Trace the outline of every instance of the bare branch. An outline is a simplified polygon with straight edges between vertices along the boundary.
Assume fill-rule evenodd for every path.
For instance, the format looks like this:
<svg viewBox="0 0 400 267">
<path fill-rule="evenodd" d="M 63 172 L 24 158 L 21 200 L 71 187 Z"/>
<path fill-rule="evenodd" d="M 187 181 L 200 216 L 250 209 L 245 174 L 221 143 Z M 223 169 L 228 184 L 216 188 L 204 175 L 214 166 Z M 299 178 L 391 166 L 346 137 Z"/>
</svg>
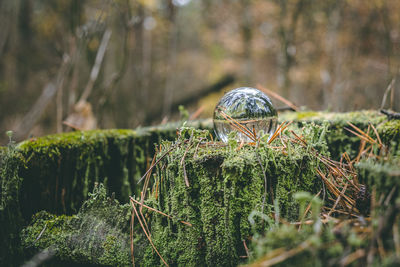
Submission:
<svg viewBox="0 0 400 267">
<path fill-rule="evenodd" d="M 108 29 L 104 32 L 96 57 L 95 62 L 93 66 L 91 71 L 90 76 L 88 83 L 85 88 L 80 99 L 79 98 L 79 102 L 83 102 L 86 101 L 89 96 L 90 95 L 93 88 L 94 84 L 97 79 L 104 56 L 111 36 L 112 31 Z"/>
<path fill-rule="evenodd" d="M 391 83 L 390 83 L 385 91 L 382 101 L 380 109 L 381 110 L 383 109 L 386 103 L 387 96 L 389 92 L 393 90 L 393 87 L 395 83 L 395 79 L 392 79 Z"/>
</svg>

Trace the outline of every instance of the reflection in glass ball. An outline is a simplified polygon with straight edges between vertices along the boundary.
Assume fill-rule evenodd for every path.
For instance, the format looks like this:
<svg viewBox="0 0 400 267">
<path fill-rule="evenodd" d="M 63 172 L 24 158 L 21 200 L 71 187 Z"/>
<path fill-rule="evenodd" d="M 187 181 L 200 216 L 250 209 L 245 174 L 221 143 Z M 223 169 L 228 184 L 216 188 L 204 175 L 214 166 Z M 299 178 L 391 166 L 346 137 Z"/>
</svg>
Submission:
<svg viewBox="0 0 400 267">
<path fill-rule="evenodd" d="M 254 88 L 248 87 L 242 87 L 233 90 L 227 93 L 221 98 L 214 111 L 214 129 L 217 136 L 223 142 L 227 143 L 229 134 L 233 131 L 236 132 L 236 137 L 239 142 L 256 142 L 262 135 L 269 135 L 269 139 L 276 129 L 277 125 L 277 113 L 270 100 L 264 93 Z"/>
</svg>

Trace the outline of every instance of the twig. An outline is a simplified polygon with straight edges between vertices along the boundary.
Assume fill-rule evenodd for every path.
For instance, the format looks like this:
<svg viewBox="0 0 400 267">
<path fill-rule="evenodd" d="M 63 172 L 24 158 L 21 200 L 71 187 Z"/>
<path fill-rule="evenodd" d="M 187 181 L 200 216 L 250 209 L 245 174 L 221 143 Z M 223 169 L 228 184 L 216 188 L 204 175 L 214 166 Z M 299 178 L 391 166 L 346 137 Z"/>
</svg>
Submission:
<svg viewBox="0 0 400 267">
<path fill-rule="evenodd" d="M 137 183 L 138 184 L 147 176 L 149 172 L 151 172 L 154 167 L 169 153 L 175 148 L 177 144 L 173 144 L 175 145 L 172 145 L 170 149 L 163 154 L 154 164 L 150 166 L 148 170 L 146 172 Z"/>
<path fill-rule="evenodd" d="M 47 227 L 47 224 L 45 224 L 44 228 L 43 228 L 33 243 L 27 247 L 31 247 L 40 239 Z"/>
<path fill-rule="evenodd" d="M 131 202 L 132 206 L 136 216 L 137 217 L 140 224 L 144 233 L 149 241 L 153 248 L 156 252 L 160 258 L 166 266 L 169 266 L 158 251 L 154 244 L 153 243 L 151 238 L 149 234 L 146 230 L 141 220 L 137 210 L 133 202 Z"/>
<path fill-rule="evenodd" d="M 366 145 L 366 141 L 362 139 L 360 143 L 360 147 L 359 152 L 356 158 L 355 157 L 355 162 L 357 163 L 359 162 L 364 151 Z"/>
<path fill-rule="evenodd" d="M 96 55 L 95 62 L 93 66 L 90 74 L 90 78 L 78 102 L 82 102 L 86 101 L 90 94 L 93 88 L 94 84 L 97 79 L 100 69 L 106 50 L 109 41 L 111 36 L 112 31 L 108 29 L 104 32 L 104 33 L 98 50 Z"/>
<path fill-rule="evenodd" d="M 384 147 L 383 146 L 381 139 L 377 130 L 373 125 L 374 124 L 369 123 L 369 124 L 372 128 L 378 140 L 378 142 L 380 146 L 380 147 Z"/>
<path fill-rule="evenodd" d="M 356 260 L 365 256 L 365 254 L 366 254 L 364 249 L 359 249 L 354 252 L 348 255 L 341 260 L 341 266 L 346 266 L 350 264 Z"/>
<path fill-rule="evenodd" d="M 379 111 L 383 114 L 387 115 L 388 120 L 396 119 L 396 120 L 400 119 L 400 113 L 392 112 L 388 110 L 384 110 L 382 109 Z"/>
<path fill-rule="evenodd" d="M 145 182 L 142 189 L 141 200 L 142 205 L 144 202 L 145 197 L 146 195 L 147 189 L 151 174 L 151 172 L 148 172 L 146 176 Z M 150 165 L 151 166 L 153 166 L 156 158 L 156 154 L 154 154 L 152 161 Z M 142 209 L 143 208 L 140 208 L 140 212 Z"/>
<path fill-rule="evenodd" d="M 366 133 L 351 123 L 349 122 L 347 122 L 352 128 L 356 130 L 359 134 L 358 134 L 351 130 L 345 127 L 345 129 L 361 138 L 365 138 L 367 142 L 375 144 L 376 143 L 378 143 Z"/>
<path fill-rule="evenodd" d="M 132 210 L 130 226 L 130 237 L 131 245 L 130 249 L 131 247 L 131 252 L 132 266 L 135 267 L 134 250 L 133 234 L 134 230 L 134 211 Z"/>
<path fill-rule="evenodd" d="M 194 120 L 198 118 L 204 110 L 205 108 L 204 106 L 200 106 L 189 118 L 189 120 Z"/>
<path fill-rule="evenodd" d="M 140 206 L 139 212 L 143 222 L 144 222 L 145 227 L 147 231 L 149 234 L 150 237 L 151 235 L 147 222 L 144 217 L 143 213 L 142 212 L 142 206 Z M 143 197 L 143 192 L 141 192 L 141 197 Z"/>
<path fill-rule="evenodd" d="M 245 247 L 246 257 L 249 258 L 249 252 L 248 248 L 246 244 L 246 241 L 245 240 L 241 240 L 243 241 L 244 249 Z"/>
<path fill-rule="evenodd" d="M 56 127 L 57 133 L 61 133 L 63 130 L 62 118 L 63 116 L 63 95 L 62 82 L 60 85 L 60 87 L 57 92 L 56 95 Z"/>
<path fill-rule="evenodd" d="M 327 215 L 330 216 L 330 215 L 335 209 L 341 198 L 341 194 L 339 195 L 338 195 L 337 199 L 334 204 L 330 210 Z M 347 188 L 348 184 L 347 182 L 346 185 L 343 187 L 342 194 L 344 194 Z"/>
<path fill-rule="evenodd" d="M 255 142 L 257 141 L 257 139 L 249 129 L 245 127 L 236 120 L 227 114 L 221 109 L 220 108 L 220 112 L 223 117 L 228 121 L 229 121 L 231 125 L 248 137 L 250 139 Z"/>
<path fill-rule="evenodd" d="M 139 205 L 144 207 L 155 212 L 167 217 L 171 219 L 173 219 L 175 218 L 171 216 L 155 209 L 144 204 L 143 204 L 140 202 L 131 197 L 130 196 L 130 200 L 134 202 Z M 181 220 L 180 221 L 180 222 L 186 225 L 191 226 L 192 226 L 192 224 L 188 222 Z"/>
<path fill-rule="evenodd" d="M 187 154 L 187 153 L 192 146 L 192 144 L 191 142 L 193 138 L 193 131 L 192 133 L 189 140 L 189 144 L 186 149 L 182 158 L 180 164 L 183 168 L 183 171 L 185 184 L 188 188 L 190 186 L 189 181 L 187 175 L 185 163 L 185 158 Z"/>
<path fill-rule="evenodd" d="M 256 149 L 256 155 L 257 159 L 262 171 L 264 179 L 264 193 L 263 197 L 262 208 L 261 212 L 264 213 L 264 210 L 265 204 L 268 188 L 268 180 L 266 175 L 265 170 L 262 164 L 258 151 L 258 149 Z M 274 202 L 273 199 L 274 199 L 273 192 L 272 188 L 270 186 L 270 191 L 272 203 Z"/>
<path fill-rule="evenodd" d="M 310 202 L 306 208 L 306 209 L 300 220 L 300 225 L 298 231 L 302 230 L 301 229 L 302 223 L 303 221 L 310 209 L 312 204 L 312 200 L 313 202 L 318 196 L 319 198 L 319 196 L 322 191 L 322 188 L 313 198 Z"/>
<path fill-rule="evenodd" d="M 260 91 L 263 91 L 272 97 L 282 102 L 288 106 L 295 111 L 297 111 L 300 109 L 295 104 L 288 100 L 276 93 L 264 87 L 259 84 L 256 86 L 262 90 Z"/>
<path fill-rule="evenodd" d="M 317 172 L 326 183 L 325 184 L 327 185 L 328 189 L 331 188 L 331 192 L 335 194 L 337 197 L 337 195 L 341 195 L 350 205 L 348 206 L 355 205 L 354 200 L 351 199 L 343 193 L 339 191 L 331 181 L 318 169 L 316 169 Z M 347 206 L 346 204 L 345 206 Z"/>
<path fill-rule="evenodd" d="M 395 79 L 392 79 L 392 80 L 386 89 L 383 97 L 380 109 L 382 110 L 384 107 L 386 103 L 387 96 L 390 91 L 392 91 L 395 81 Z"/>
<path fill-rule="evenodd" d="M 294 248 L 287 251 L 283 248 L 279 248 L 274 250 L 269 253 L 260 261 L 256 262 L 249 266 L 261 266 L 266 267 L 271 266 L 284 261 L 296 255 L 306 249 L 310 247 L 310 243 L 309 241 L 305 241 L 301 243 L 301 244 Z"/>
<path fill-rule="evenodd" d="M 288 123 L 287 124 L 285 120 L 283 123 L 279 125 L 277 129 L 271 137 L 268 142 L 268 144 L 272 143 L 275 138 L 279 135 L 291 124 L 292 124 L 292 121 Z"/>
</svg>

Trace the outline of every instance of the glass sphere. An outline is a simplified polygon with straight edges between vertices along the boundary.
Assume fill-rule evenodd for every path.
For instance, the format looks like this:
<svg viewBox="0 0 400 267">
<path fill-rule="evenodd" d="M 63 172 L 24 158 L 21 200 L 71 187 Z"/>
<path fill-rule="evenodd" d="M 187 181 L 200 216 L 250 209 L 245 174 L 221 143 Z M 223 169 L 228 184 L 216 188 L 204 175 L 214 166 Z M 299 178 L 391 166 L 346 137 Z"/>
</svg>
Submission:
<svg viewBox="0 0 400 267">
<path fill-rule="evenodd" d="M 232 131 L 236 132 L 236 139 L 240 142 L 256 142 L 262 135 L 268 135 L 268 140 L 277 128 L 277 113 L 270 100 L 264 93 L 254 88 L 248 87 L 240 87 L 225 94 L 220 100 L 215 108 L 213 120 L 215 133 L 220 140 L 226 143 L 228 142 L 228 136 Z"/>
</svg>

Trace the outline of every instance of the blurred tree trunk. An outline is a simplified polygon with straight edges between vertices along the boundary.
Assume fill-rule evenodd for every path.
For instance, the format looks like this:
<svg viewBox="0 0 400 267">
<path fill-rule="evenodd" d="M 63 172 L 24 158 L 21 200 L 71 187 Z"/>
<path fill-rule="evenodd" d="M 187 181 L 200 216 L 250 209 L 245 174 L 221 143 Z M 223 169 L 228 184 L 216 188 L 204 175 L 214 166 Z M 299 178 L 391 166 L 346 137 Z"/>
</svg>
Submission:
<svg viewBox="0 0 400 267">
<path fill-rule="evenodd" d="M 110 41 L 109 48 L 107 52 L 109 54 L 104 63 L 104 69 L 105 77 L 104 82 L 101 87 L 101 94 L 95 108 L 95 113 L 98 115 L 99 128 L 109 128 L 116 127 L 119 122 L 119 118 L 124 118 L 126 123 L 126 116 L 121 116 L 121 113 L 126 115 L 128 112 L 132 112 L 132 107 L 129 105 L 120 108 L 119 112 L 114 112 L 110 113 L 115 117 L 111 119 L 108 111 L 118 104 L 119 99 L 116 97 L 116 93 L 122 94 L 129 101 L 133 101 L 133 96 L 135 92 L 127 92 L 123 90 L 124 88 L 131 89 L 131 87 L 125 85 L 125 75 L 128 70 L 133 71 L 130 67 L 133 63 L 131 62 L 134 60 L 132 56 L 134 48 L 133 43 L 135 33 L 133 28 L 134 24 L 132 21 L 132 8 L 129 0 L 125 0 L 123 7 L 113 14 L 113 18 L 110 22 L 110 28 L 114 30 L 113 38 Z M 135 87 L 132 91 L 136 91 Z"/>
<path fill-rule="evenodd" d="M 1 1 L 0 4 L 0 25 L 2 25 L 2 29 L 0 32 L 0 58 L 2 57 L 8 38 L 9 40 L 10 33 L 14 24 L 13 22 L 17 16 L 15 14 L 18 9 L 18 7 L 19 1 L 15 0 L 17 1 Z"/>
<path fill-rule="evenodd" d="M 241 30 L 243 45 L 244 72 L 244 77 L 245 83 L 251 85 L 252 83 L 253 72 L 252 61 L 252 36 L 253 38 L 252 29 L 253 27 L 251 9 L 252 5 L 250 0 L 242 0 L 241 3 L 241 26 Z"/>
<path fill-rule="evenodd" d="M 65 109 L 66 114 L 68 114 L 70 110 L 76 102 L 77 98 L 77 94 L 79 77 L 79 59 L 82 54 L 83 50 L 82 43 L 82 39 L 77 36 L 78 29 L 83 23 L 82 19 L 82 15 L 84 11 L 85 0 L 73 0 L 70 5 L 69 28 L 70 32 L 68 37 L 69 51 L 70 55 L 72 59 L 72 64 L 73 68 L 72 73 L 70 80 L 67 97 L 68 97 L 67 103 L 67 107 Z"/>
<path fill-rule="evenodd" d="M 168 40 L 166 60 L 166 75 L 164 95 L 163 108 L 162 117 L 170 116 L 172 105 L 174 97 L 174 79 L 175 81 L 174 73 L 176 65 L 177 41 L 177 31 L 176 16 L 177 10 L 174 4 L 173 5 L 173 0 L 168 0 L 167 16 L 168 20 Z"/>
<path fill-rule="evenodd" d="M 149 98 L 149 92 L 151 89 L 149 88 L 151 76 L 152 56 L 152 29 L 144 24 L 144 28 L 142 42 L 143 42 L 142 49 L 142 76 L 141 74 L 142 82 L 142 87 L 141 85 L 142 92 L 141 97 L 142 95 L 143 104 L 147 105 Z M 145 20 L 150 19 L 154 19 L 149 11 L 146 8 L 144 11 L 144 16 Z"/>
<path fill-rule="evenodd" d="M 326 36 L 324 44 L 322 49 L 325 50 L 328 57 L 328 63 L 325 70 L 324 68 L 321 74 L 322 78 L 323 88 L 323 100 L 322 102 L 325 109 L 329 109 L 333 108 L 332 106 L 333 100 L 339 101 L 338 96 L 342 78 L 341 75 L 341 67 L 343 63 L 343 54 L 339 47 L 338 38 L 340 26 L 341 17 L 340 6 L 339 4 L 335 4 L 329 8 L 329 12 L 327 13 L 328 21 L 326 32 Z"/>
<path fill-rule="evenodd" d="M 290 5 L 293 1 L 282 0 L 278 0 L 280 8 L 279 21 L 279 28 L 278 33 L 280 38 L 281 46 L 281 65 L 282 85 L 281 85 L 283 92 L 282 92 L 284 97 L 289 98 L 290 96 L 290 91 L 292 82 L 290 76 L 290 72 L 291 68 L 295 65 L 296 43 L 296 31 L 299 19 L 302 13 L 306 0 L 299 0 L 295 1 L 293 11 Z"/>
<path fill-rule="evenodd" d="M 400 47 L 399 43 L 392 39 L 392 34 L 394 31 L 393 23 L 391 18 L 390 5 L 391 4 L 384 1 L 379 9 L 380 18 L 384 27 L 385 44 L 387 56 L 388 74 L 388 80 L 395 79 L 395 84 L 391 91 L 390 102 L 389 107 L 397 111 L 400 111 L 400 93 L 398 89 L 396 95 L 396 88 L 399 88 L 400 81 L 399 77 L 400 73 Z"/>
<path fill-rule="evenodd" d="M 7 91 L 16 87 L 17 63 L 16 57 L 18 52 L 18 40 L 19 36 L 18 27 L 19 23 L 18 22 L 20 10 L 20 0 L 13 1 L 0 1 L 0 23 L 1 27 L 0 34 L 0 58 L 2 59 L 0 62 L 0 68 L 2 76 L 2 80 L 7 79 L 8 82 Z M 4 102 L 2 107 L 8 106 L 6 102 Z M 4 113 L 4 110 L 0 109 L 0 113 Z M 12 94 L 12 92 L 8 92 L 8 94 Z"/>
<path fill-rule="evenodd" d="M 384 41 L 386 49 L 387 57 L 388 73 L 389 79 L 391 79 L 397 74 L 399 66 L 394 65 L 396 57 L 394 54 L 393 43 L 391 36 L 391 32 L 393 29 L 387 2 L 383 0 L 380 8 L 378 7 L 379 16 L 382 22 L 384 30 Z"/>
<path fill-rule="evenodd" d="M 136 104 L 134 108 L 128 103 L 124 104 L 129 107 L 131 107 L 128 114 L 135 114 L 133 120 L 129 121 L 128 120 L 129 126 L 137 124 L 141 121 L 145 114 L 144 107 L 145 106 L 142 100 L 139 96 L 142 95 L 143 89 L 143 79 L 142 75 L 143 71 L 143 57 L 142 55 L 144 42 L 143 41 L 144 29 L 145 7 L 141 4 L 136 7 L 133 16 L 136 16 L 136 21 L 133 26 L 134 42 L 134 49 L 132 53 L 132 59 L 134 63 L 134 67 L 133 78 L 131 82 L 133 82 L 133 89 L 131 84 L 130 89 L 132 92 L 130 101 Z"/>
</svg>

